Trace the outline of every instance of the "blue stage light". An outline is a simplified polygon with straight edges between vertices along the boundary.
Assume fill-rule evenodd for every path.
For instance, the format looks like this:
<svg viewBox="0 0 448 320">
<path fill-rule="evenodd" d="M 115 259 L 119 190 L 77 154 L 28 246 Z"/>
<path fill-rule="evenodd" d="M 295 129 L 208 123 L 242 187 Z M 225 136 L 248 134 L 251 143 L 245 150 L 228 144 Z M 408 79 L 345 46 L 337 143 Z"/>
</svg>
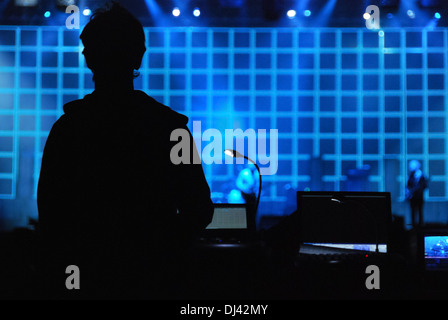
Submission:
<svg viewBox="0 0 448 320">
<path fill-rule="evenodd" d="M 51 12 L 50 11 L 46 11 L 44 14 L 44 15 L 45 18 L 49 18 L 51 16 Z"/>
<path fill-rule="evenodd" d="M 231 190 L 228 196 L 228 202 L 231 203 L 243 203 L 245 202 L 243 197 L 242 196 L 241 191 L 237 190 L 238 189 L 235 189 Z"/>
<path fill-rule="evenodd" d="M 201 14 L 201 12 L 199 8 L 195 8 L 193 11 L 193 14 L 195 17 L 199 17 Z"/>
<path fill-rule="evenodd" d="M 440 19 L 441 18 L 441 14 L 438 12 L 437 11 L 434 15 L 434 16 L 436 19 Z"/>
<path fill-rule="evenodd" d="M 287 17 L 291 19 L 293 19 L 296 15 L 296 11 L 291 9 L 292 10 L 288 10 L 287 13 Z"/>
<path fill-rule="evenodd" d="M 179 8 L 175 7 L 172 11 L 173 16 L 177 17 L 180 16 L 181 13 Z"/>
<path fill-rule="evenodd" d="M 85 16 L 89 16 L 91 14 L 91 10 L 87 8 L 83 10 L 83 15 Z"/>
<path fill-rule="evenodd" d="M 311 15 L 311 11 L 309 10 L 305 10 L 304 12 L 304 16 L 309 17 Z"/>
</svg>

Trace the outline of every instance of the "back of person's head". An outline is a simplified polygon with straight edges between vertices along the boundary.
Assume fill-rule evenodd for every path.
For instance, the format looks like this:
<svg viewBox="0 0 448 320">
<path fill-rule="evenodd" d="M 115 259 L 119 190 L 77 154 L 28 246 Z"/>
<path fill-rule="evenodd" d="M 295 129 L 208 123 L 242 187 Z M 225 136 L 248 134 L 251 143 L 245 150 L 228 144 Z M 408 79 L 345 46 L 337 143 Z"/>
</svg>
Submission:
<svg viewBox="0 0 448 320">
<path fill-rule="evenodd" d="M 87 64 L 94 74 L 94 78 L 99 76 L 104 77 L 111 77 L 134 76 L 136 71 L 140 68 L 143 55 L 146 50 L 145 45 L 145 36 L 142 24 L 127 10 L 117 3 L 112 2 L 104 8 L 98 10 L 94 13 L 82 32 L 80 37 L 84 46 L 84 53 Z"/>
<path fill-rule="evenodd" d="M 420 162 L 417 160 L 411 160 L 409 163 L 409 170 L 412 172 L 419 170 L 421 166 Z"/>
</svg>

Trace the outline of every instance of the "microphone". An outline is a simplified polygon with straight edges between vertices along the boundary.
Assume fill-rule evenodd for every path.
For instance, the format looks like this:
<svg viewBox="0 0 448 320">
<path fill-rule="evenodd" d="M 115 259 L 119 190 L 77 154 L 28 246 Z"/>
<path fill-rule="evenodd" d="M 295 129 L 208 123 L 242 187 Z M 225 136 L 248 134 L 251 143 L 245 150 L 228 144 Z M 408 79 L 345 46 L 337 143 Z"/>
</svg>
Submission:
<svg viewBox="0 0 448 320">
<path fill-rule="evenodd" d="M 260 199 L 261 193 L 262 183 L 262 179 L 260 169 L 256 162 L 244 155 L 235 150 L 229 149 L 227 149 L 223 152 L 227 155 L 236 158 L 244 158 L 246 159 L 253 164 L 254 164 L 258 172 L 259 176 L 259 187 L 257 199 L 256 203 L 255 214 L 257 213 Z"/>
</svg>

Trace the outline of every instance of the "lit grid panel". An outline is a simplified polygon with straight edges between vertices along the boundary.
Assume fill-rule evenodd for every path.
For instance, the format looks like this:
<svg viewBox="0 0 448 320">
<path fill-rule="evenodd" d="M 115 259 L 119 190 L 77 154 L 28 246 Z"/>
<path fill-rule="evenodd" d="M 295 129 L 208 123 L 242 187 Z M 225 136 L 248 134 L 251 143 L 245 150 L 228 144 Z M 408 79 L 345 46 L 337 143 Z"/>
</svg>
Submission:
<svg viewBox="0 0 448 320">
<path fill-rule="evenodd" d="M 216 128 L 223 132 L 227 129 L 279 129 L 279 163 L 277 175 L 264 177 L 263 202 L 274 203 L 285 201 L 285 185 L 290 184 L 298 189 L 347 190 L 347 170 L 368 164 L 371 168 L 368 186 L 369 191 L 392 191 L 396 198 L 402 199 L 409 159 L 422 160 L 424 170 L 431 178 L 429 201 L 447 201 L 446 156 L 447 141 L 446 136 L 447 118 L 445 110 L 447 83 L 447 29 L 424 30 L 414 29 L 384 29 L 384 38 L 366 29 L 234 28 L 145 28 L 148 49 L 135 85 L 161 102 L 190 117 L 190 123 L 201 120 L 201 129 Z M 22 154 L 33 154 L 32 180 L 36 189 L 43 146 L 51 126 L 61 114 L 63 103 L 82 97 L 93 89 L 90 70 L 86 68 L 79 39 L 79 30 L 51 27 L 0 27 L 0 197 L 11 199 L 21 187 L 18 182 Z M 213 164 L 203 166 L 213 192 L 225 190 L 238 174 L 239 166 Z"/>
</svg>

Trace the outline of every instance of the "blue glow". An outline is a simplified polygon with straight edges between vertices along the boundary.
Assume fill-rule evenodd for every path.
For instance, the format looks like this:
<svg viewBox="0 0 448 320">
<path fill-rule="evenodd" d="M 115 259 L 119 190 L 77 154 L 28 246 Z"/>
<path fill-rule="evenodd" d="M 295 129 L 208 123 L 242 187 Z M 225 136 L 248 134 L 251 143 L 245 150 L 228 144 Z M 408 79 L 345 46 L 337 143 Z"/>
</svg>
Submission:
<svg viewBox="0 0 448 320">
<path fill-rule="evenodd" d="M 437 11 L 434 15 L 434 16 L 436 19 L 440 19 L 441 18 L 441 14 L 438 12 Z"/>
<path fill-rule="evenodd" d="M 448 236 L 444 235 L 440 235 L 436 236 L 424 235 L 424 252 L 425 268 L 426 270 L 443 271 L 447 272 L 448 268 Z"/>
<path fill-rule="evenodd" d="M 51 12 L 50 11 L 46 11 L 44 14 L 44 15 L 45 18 L 49 18 L 51 16 Z"/>
<path fill-rule="evenodd" d="M 91 10 L 87 8 L 83 10 L 83 15 L 85 16 L 89 16 L 91 14 Z"/>
<path fill-rule="evenodd" d="M 328 0 L 322 9 L 314 16 L 313 21 L 315 23 L 316 23 L 321 26 L 326 26 L 334 11 L 336 6 L 337 0 Z"/>
<path fill-rule="evenodd" d="M 288 10 L 287 13 L 287 17 L 291 19 L 295 17 L 296 15 L 296 11 L 294 10 Z"/>
<path fill-rule="evenodd" d="M 309 10 L 305 10 L 304 12 L 304 16 L 309 17 L 311 15 L 311 11 Z"/>
<path fill-rule="evenodd" d="M 163 12 L 156 0 L 145 0 L 146 5 L 149 13 L 151 17 L 153 17 L 154 26 L 157 26 L 163 23 L 167 19 L 168 19 L 164 13 Z"/>
<path fill-rule="evenodd" d="M 425 257 L 427 258 L 429 257 L 448 258 L 448 236 L 426 236 L 425 239 L 424 243 L 425 249 Z"/>
<path fill-rule="evenodd" d="M 241 194 L 241 191 L 234 189 L 230 191 L 228 198 L 228 203 L 244 203 L 244 200 Z"/>
<path fill-rule="evenodd" d="M 378 34 L 380 37 L 384 37 L 384 31 L 382 30 L 381 29 L 378 33 Z"/>
<path fill-rule="evenodd" d="M 368 182 L 369 191 L 397 190 L 392 194 L 396 202 L 404 199 L 402 183 L 407 178 L 407 157 L 420 158 L 426 174 L 431 168 L 431 184 L 427 196 L 428 202 L 448 201 L 447 115 L 445 106 L 448 100 L 446 81 L 448 66 L 444 61 L 445 39 L 447 28 L 419 31 L 412 28 L 386 28 L 375 34 L 365 28 L 354 31 L 346 28 L 282 28 L 280 33 L 276 28 L 255 29 L 207 28 L 184 29 L 151 27 L 146 29 L 151 45 L 140 71 L 145 75 L 135 79 L 135 88 L 146 92 L 162 103 L 188 116 L 190 122 L 202 120 L 202 131 L 215 128 L 222 132 L 228 128 L 279 129 L 279 161 L 277 175 L 262 177 L 269 187 L 264 187 L 260 210 L 269 210 L 274 214 L 282 214 L 286 183 L 298 189 L 346 190 L 348 169 L 368 164 L 373 168 Z M 0 198 L 6 201 L 24 201 L 17 194 L 35 196 L 45 138 L 61 113 L 63 104 L 91 93 L 94 87 L 89 69 L 79 62 L 79 34 L 66 32 L 65 27 L 28 26 L 25 31 L 19 27 L 0 26 Z M 229 194 L 232 188 L 224 189 L 225 183 L 234 182 L 242 168 L 223 165 L 204 165 L 204 171 L 213 192 Z M 424 51 L 423 33 L 431 45 L 431 52 Z M 324 169 L 318 174 L 313 173 L 314 160 Z M 16 38 L 29 45 L 15 47 Z M 60 42 L 58 32 L 64 32 L 64 41 Z"/>
<path fill-rule="evenodd" d="M 195 17 L 199 17 L 201 14 L 201 12 L 199 8 L 195 8 L 193 11 L 193 14 Z"/>
<path fill-rule="evenodd" d="M 176 17 L 180 16 L 181 13 L 179 8 L 175 7 L 172 11 L 172 15 Z"/>
</svg>

